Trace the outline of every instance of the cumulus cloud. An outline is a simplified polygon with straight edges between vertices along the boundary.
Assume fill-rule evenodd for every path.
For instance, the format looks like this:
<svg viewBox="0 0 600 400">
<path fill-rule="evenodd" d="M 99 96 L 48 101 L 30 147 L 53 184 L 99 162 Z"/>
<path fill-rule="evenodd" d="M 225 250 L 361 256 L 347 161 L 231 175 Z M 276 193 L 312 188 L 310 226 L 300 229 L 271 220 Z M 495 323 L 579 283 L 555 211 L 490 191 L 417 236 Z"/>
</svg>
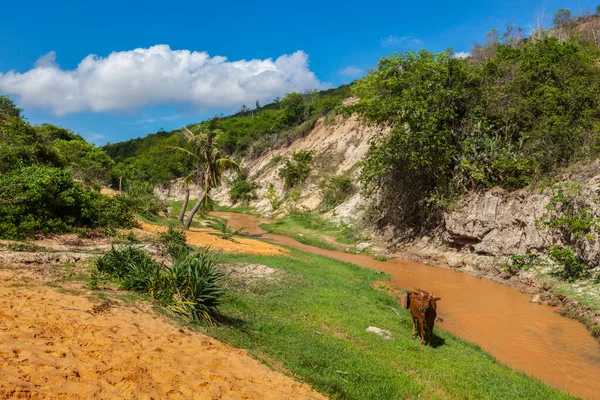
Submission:
<svg viewBox="0 0 600 400">
<path fill-rule="evenodd" d="M 392 35 L 381 39 L 381 45 L 384 47 L 412 46 L 416 46 L 424 43 L 419 39 L 413 36 L 404 36 L 400 37 Z"/>
<path fill-rule="evenodd" d="M 455 52 L 453 55 L 453 57 L 458 58 L 466 58 L 470 56 L 472 54 L 469 52 Z"/>
<path fill-rule="evenodd" d="M 359 68 L 355 66 L 349 66 L 344 68 L 339 71 L 339 74 L 344 76 L 353 78 L 361 76 L 364 72 L 363 69 Z"/>
<path fill-rule="evenodd" d="M 167 45 L 158 45 L 150 47 L 112 53 L 106 57 L 87 55 L 74 70 L 63 70 L 56 62 L 56 55 L 53 51 L 39 58 L 33 68 L 23 73 L 12 71 L 0 74 L 0 91 L 20 97 L 20 105 L 44 108 L 57 115 L 63 115 L 85 111 L 99 112 L 114 111 L 131 111 L 146 106 L 177 103 L 190 104 L 200 109 L 221 109 L 237 107 L 241 104 L 252 104 L 258 99 L 263 102 L 288 92 L 325 87 L 309 69 L 307 54 L 302 51 L 272 59 L 261 59 L 229 61 L 226 57 L 218 56 L 211 57 L 208 53 L 188 50 L 173 50 Z"/>
</svg>

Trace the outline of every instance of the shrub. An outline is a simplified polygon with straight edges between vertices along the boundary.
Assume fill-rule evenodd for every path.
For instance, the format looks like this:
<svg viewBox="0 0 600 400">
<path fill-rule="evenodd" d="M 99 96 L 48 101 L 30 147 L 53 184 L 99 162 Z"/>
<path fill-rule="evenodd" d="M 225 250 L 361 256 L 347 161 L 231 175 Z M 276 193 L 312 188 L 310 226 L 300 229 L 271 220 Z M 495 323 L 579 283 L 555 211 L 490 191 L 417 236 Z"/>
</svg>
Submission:
<svg viewBox="0 0 600 400">
<path fill-rule="evenodd" d="M 148 295 L 170 310 L 187 318 L 190 322 L 197 323 L 204 319 L 210 322 L 217 310 L 223 291 L 221 284 L 223 273 L 217 268 L 218 260 L 215 255 L 205 250 L 195 253 L 189 253 L 183 256 L 176 258 L 170 267 L 155 262 L 149 254 L 139 247 L 128 245 L 112 249 L 97 259 L 91 272 L 89 286 L 96 288 L 102 273 L 116 278 L 123 289 L 131 290 Z M 175 232 L 169 237 L 178 237 Z"/>
<path fill-rule="evenodd" d="M 170 294 L 168 309 L 181 314 L 195 324 L 203 319 L 210 322 L 217 309 L 224 291 L 221 284 L 224 274 L 217 269 L 218 259 L 215 255 L 207 251 L 202 251 L 176 260 L 160 277 L 161 281 L 159 287 L 168 287 L 169 293 L 163 293 L 159 297 L 165 297 Z"/>
<path fill-rule="evenodd" d="M 523 255 L 510 255 L 510 264 L 505 265 L 503 269 L 511 275 L 515 275 L 521 271 L 527 271 L 531 268 L 542 264 L 543 260 L 537 257 L 530 253 Z"/>
<path fill-rule="evenodd" d="M 231 182 L 230 195 L 230 199 L 233 205 L 241 201 L 245 206 L 252 200 L 254 200 L 258 198 L 256 191 L 260 186 L 258 183 L 249 181 L 247 179 L 247 175 L 241 174 L 236 179 Z"/>
<path fill-rule="evenodd" d="M 0 238 L 21 239 L 40 233 L 44 234 L 70 232 L 80 227 L 94 228 L 103 227 L 132 227 L 133 219 L 129 207 L 118 198 L 110 198 L 88 189 L 73 181 L 69 173 L 59 168 L 35 165 L 25 167 L 0 175 Z"/>
<path fill-rule="evenodd" d="M 170 226 L 167 232 L 159 233 L 158 237 L 158 241 L 161 247 L 163 254 L 168 255 L 175 259 L 188 255 L 191 250 L 186 241 L 185 231 L 180 227 L 176 227 Z"/>
<path fill-rule="evenodd" d="M 578 186 L 574 185 L 566 185 L 571 187 L 554 186 L 554 194 L 546 208 L 547 212 L 542 217 L 536 221 L 537 226 L 546 227 L 562 233 L 563 238 L 567 241 L 571 241 L 571 236 L 576 239 L 585 237 L 590 234 L 595 229 L 599 227 L 599 221 L 594 214 L 585 196 L 583 196 Z"/>
<path fill-rule="evenodd" d="M 273 210 L 277 210 L 280 206 L 281 204 L 281 200 L 274 187 L 270 182 L 268 185 L 267 192 L 265 196 L 265 198 L 269 200 L 270 203 Z"/>
<path fill-rule="evenodd" d="M 131 210 L 142 215 L 157 215 L 162 208 L 160 200 L 153 194 L 154 187 L 150 182 L 133 181 L 126 187 L 124 199 Z"/>
<path fill-rule="evenodd" d="M 576 159 L 596 156 L 599 148 L 597 130 L 600 113 L 600 68 L 597 62 L 597 50 L 588 43 L 550 38 L 503 43 L 496 40 L 487 44 L 486 56 L 469 59 L 457 59 L 449 52 L 435 54 L 425 51 L 411 51 L 382 58 L 377 69 L 355 84 L 352 91 L 361 99 L 352 109 L 358 112 L 366 121 L 388 129 L 373 140 L 365 161 L 361 179 L 365 187 L 365 193 L 377 200 L 381 226 L 392 224 L 398 228 L 412 228 L 415 232 L 422 227 L 437 228 L 444 208 L 455 198 L 468 190 L 498 185 L 510 190 L 523 187 Z"/>
<path fill-rule="evenodd" d="M 140 247 L 132 245 L 126 245 L 115 248 L 113 245 L 110 250 L 96 260 L 95 264 L 99 272 L 110 275 L 118 279 L 122 279 L 129 273 L 132 268 L 138 268 L 142 265 L 149 266 L 154 262 L 149 254 Z"/>
<path fill-rule="evenodd" d="M 570 282 L 572 282 L 589 276 L 588 266 L 580 260 L 570 247 L 553 246 L 548 249 L 548 254 L 551 259 L 562 267 L 556 274 L 560 277 Z"/>
<path fill-rule="evenodd" d="M 323 199 L 320 206 L 322 210 L 332 209 L 346 201 L 351 195 L 355 193 L 355 188 L 349 176 L 344 175 L 338 176 L 322 181 L 320 185 L 323 191 Z"/>
<path fill-rule="evenodd" d="M 293 188 L 300 184 L 304 183 L 310 174 L 310 164 L 314 155 L 312 151 L 303 150 L 292 154 L 292 159 L 285 160 L 285 164 L 278 172 L 279 177 L 283 179 L 287 189 Z"/>
<path fill-rule="evenodd" d="M 219 220 L 217 220 L 213 225 L 213 227 L 221 232 L 221 237 L 224 239 L 234 241 L 234 237 L 240 235 L 245 229 L 245 227 L 239 228 L 241 229 L 233 230 L 231 229 L 226 222 L 223 222 Z"/>
</svg>

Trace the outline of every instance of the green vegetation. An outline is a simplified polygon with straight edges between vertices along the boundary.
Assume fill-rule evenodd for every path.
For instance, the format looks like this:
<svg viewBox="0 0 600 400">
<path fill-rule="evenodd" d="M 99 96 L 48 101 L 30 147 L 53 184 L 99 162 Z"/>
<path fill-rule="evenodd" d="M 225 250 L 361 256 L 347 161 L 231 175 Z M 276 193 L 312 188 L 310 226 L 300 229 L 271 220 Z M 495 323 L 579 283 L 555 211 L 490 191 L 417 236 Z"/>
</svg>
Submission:
<svg viewBox="0 0 600 400">
<path fill-rule="evenodd" d="M 346 175 L 340 175 L 321 180 L 320 187 L 323 193 L 323 199 L 320 205 L 320 211 L 326 211 L 332 209 L 346 201 L 351 196 L 355 193 L 356 189 L 350 177 Z"/>
<path fill-rule="evenodd" d="M 310 164 L 314 155 L 315 154 L 311 151 L 302 150 L 304 151 L 293 152 L 291 159 L 287 159 L 284 161 L 284 165 L 278 172 L 278 176 L 284 181 L 286 189 L 291 189 L 305 182 L 310 174 Z"/>
<path fill-rule="evenodd" d="M 183 154 L 186 158 L 188 163 L 193 166 L 193 171 L 197 171 L 197 179 L 204 191 L 190 212 L 184 222 L 186 229 L 189 229 L 195 215 L 199 211 L 202 206 L 202 211 L 211 211 L 213 202 L 210 196 L 210 191 L 220 185 L 225 171 L 230 170 L 239 173 L 243 170 L 236 162 L 231 159 L 224 156 L 216 145 L 214 141 L 219 132 L 215 129 L 207 129 L 194 134 L 188 129 L 184 127 L 183 132 L 186 138 L 186 147 L 172 147 L 171 149 Z M 188 188 L 180 217 L 181 221 L 187 207 L 187 200 L 189 196 L 189 190 Z"/>
<path fill-rule="evenodd" d="M 235 115 L 215 117 L 201 123 L 187 126 L 193 132 L 210 130 L 218 133 L 215 138 L 216 144 L 223 154 L 234 154 L 238 156 L 258 156 L 267 149 L 286 144 L 307 133 L 319 117 L 332 112 L 342 104 L 342 100 L 350 95 L 350 86 L 344 85 L 338 88 L 318 92 L 294 93 L 287 94 L 283 99 L 276 99 L 273 103 L 253 109 L 243 106 Z M 168 132 L 163 130 L 147 136 L 105 146 L 104 150 L 116 162 L 116 177 L 122 177 L 126 186 L 129 181 L 149 182 L 154 185 L 166 184 L 173 179 L 186 177 L 191 170 L 191 166 L 185 162 L 181 154 L 165 152 L 169 147 L 184 147 L 186 141 L 180 129 Z"/>
<path fill-rule="evenodd" d="M 590 36 L 590 26 L 596 25 L 599 15 L 581 17 L 579 22 L 569 16 L 566 26 L 562 17 L 555 20 L 558 25 L 549 31 L 539 31 L 532 37 L 523 40 L 517 29 L 510 28 L 501 38 L 496 31 L 491 32 L 486 43 L 475 47 L 471 57 L 463 59 L 453 57 L 452 51 L 436 54 L 426 51 L 412 51 L 385 57 L 379 62 L 378 69 L 354 85 L 352 90 L 361 100 L 353 108 L 368 122 L 392 129 L 390 134 L 381 135 L 372 144 L 361 176 L 367 193 L 381 196 L 378 205 L 380 226 L 391 224 L 399 228 L 416 228 L 411 232 L 419 232 L 422 226 L 435 227 L 439 222 L 440 212 L 456 197 L 468 190 L 498 186 L 508 189 L 521 188 L 575 160 L 597 156 L 599 147 L 598 124 L 600 120 L 600 67 L 597 62 L 600 52 Z M 574 29 L 572 24 L 588 22 L 587 29 Z"/>
<path fill-rule="evenodd" d="M 329 250 L 338 249 L 341 244 L 352 245 L 358 243 L 360 240 L 355 230 L 349 226 L 341 223 L 337 224 L 330 222 L 314 212 L 305 212 L 295 211 L 283 217 L 272 223 L 259 225 L 264 229 L 271 233 L 287 236 L 293 238 L 301 243 Z"/>
<path fill-rule="evenodd" d="M 227 223 L 227 221 L 213 220 L 210 225 L 210 227 L 217 230 L 221 232 L 220 237 L 226 240 L 235 241 L 235 236 L 240 236 L 245 229 L 245 227 L 240 228 L 236 230 L 231 229 Z"/>
<path fill-rule="evenodd" d="M 592 212 L 590 201 L 598 201 L 598 199 L 590 199 L 583 195 L 578 184 L 572 183 L 561 186 L 557 185 L 552 188 L 554 194 L 550 201 L 550 205 L 546 206 L 547 213 L 536 222 L 539 227 L 551 229 L 561 234 L 564 239 L 569 242 L 573 239 L 575 240 L 583 238 L 589 239 L 597 236 L 591 230 L 600 227 L 600 221 Z"/>
<path fill-rule="evenodd" d="M 133 214 L 149 215 L 158 213 L 162 206 L 152 193 L 153 187 L 146 183 L 137 182 L 130 184 L 124 195 L 106 196 L 99 193 L 100 186 L 110 185 L 119 175 L 114 162 L 102 149 L 87 142 L 79 135 L 62 128 L 48 124 L 32 126 L 23 119 L 21 112 L 9 98 L 0 95 L 0 238 L 11 239 L 21 239 L 33 237 L 38 234 L 76 232 L 81 235 L 107 233 L 109 229 L 133 227 Z"/>
<path fill-rule="evenodd" d="M 573 251 L 570 247 L 556 246 L 551 246 L 548 250 L 548 256 L 555 262 L 563 268 L 557 272 L 556 275 L 568 281 L 572 282 L 581 278 L 589 277 L 588 266 L 580 261 L 580 258 Z"/>
<path fill-rule="evenodd" d="M 293 250 L 291 256 L 267 257 L 240 255 L 223 255 L 224 263 L 249 263 L 265 265 L 279 271 L 273 279 L 264 279 L 243 285 L 227 284 L 232 287 L 243 286 L 243 290 L 232 290 L 225 295 L 220 309 L 223 323 L 208 328 L 208 334 L 236 347 L 248 349 L 251 355 L 270 365 L 278 365 L 308 381 L 314 388 L 334 398 L 354 399 L 459 398 L 519 399 L 524 398 L 570 398 L 556 390 L 498 363 L 491 357 L 476 346 L 467 343 L 439 329 L 435 330 L 434 348 L 425 347 L 411 339 L 411 325 L 409 313 L 398 305 L 396 298 L 372 288 L 373 283 L 387 278 L 383 273 Z M 396 339 L 388 341 L 365 331 L 370 325 L 391 331 Z"/>
<path fill-rule="evenodd" d="M 269 183 L 267 188 L 267 192 L 265 196 L 265 197 L 270 203 L 273 210 L 278 210 L 282 202 L 277 192 L 272 183 Z"/>
<path fill-rule="evenodd" d="M 256 191 L 261 187 L 258 183 L 247 180 L 247 175 L 242 173 L 238 175 L 238 177 L 230 182 L 230 199 L 233 205 L 237 204 L 240 201 L 242 205 L 247 206 L 250 201 L 258 198 Z"/>
<path fill-rule="evenodd" d="M 544 264 L 544 261 L 531 253 L 528 253 L 524 255 L 510 255 L 510 264 L 504 266 L 504 270 L 508 272 L 511 276 L 517 274 L 521 271 L 527 271 L 537 266 Z"/>
<path fill-rule="evenodd" d="M 222 272 L 216 268 L 218 262 L 215 255 L 205 250 L 194 252 L 177 252 L 170 266 L 154 261 L 149 253 L 138 247 L 130 245 L 112 249 L 98 258 L 90 273 L 89 287 L 95 288 L 102 279 L 102 275 L 116 279 L 122 288 L 147 295 L 172 312 L 184 317 L 194 324 L 202 320 L 211 321 L 217 311 L 223 291 L 220 283 L 223 277 Z M 177 243 L 179 239 L 176 231 L 172 231 L 161 239 L 170 244 Z"/>
<path fill-rule="evenodd" d="M 185 232 L 180 228 L 169 226 L 168 231 L 159 233 L 158 236 L 158 242 L 161 248 L 163 255 L 168 255 L 175 259 L 180 258 L 189 254 L 191 249 L 189 247 L 186 242 Z"/>
</svg>

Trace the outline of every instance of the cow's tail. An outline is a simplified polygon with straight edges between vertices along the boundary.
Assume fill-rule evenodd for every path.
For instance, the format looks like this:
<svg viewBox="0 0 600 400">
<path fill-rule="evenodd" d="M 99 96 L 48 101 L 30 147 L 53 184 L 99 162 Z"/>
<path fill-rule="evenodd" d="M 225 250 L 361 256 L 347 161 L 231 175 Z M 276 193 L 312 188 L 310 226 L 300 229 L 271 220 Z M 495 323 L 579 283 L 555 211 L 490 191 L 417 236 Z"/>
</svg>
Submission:
<svg viewBox="0 0 600 400">
<path fill-rule="evenodd" d="M 411 296 L 411 292 L 407 290 L 405 300 L 405 304 L 404 304 L 406 309 L 409 309 L 410 307 Z"/>
</svg>

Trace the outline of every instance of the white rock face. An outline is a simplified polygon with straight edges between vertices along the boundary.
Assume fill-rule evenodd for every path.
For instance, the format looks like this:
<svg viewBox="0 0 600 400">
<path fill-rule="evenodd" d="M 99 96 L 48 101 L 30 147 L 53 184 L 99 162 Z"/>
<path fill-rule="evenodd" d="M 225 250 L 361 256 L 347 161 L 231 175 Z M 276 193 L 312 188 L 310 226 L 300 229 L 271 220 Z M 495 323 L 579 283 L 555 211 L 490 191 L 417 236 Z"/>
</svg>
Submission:
<svg viewBox="0 0 600 400">
<path fill-rule="evenodd" d="M 311 174 L 305 185 L 301 188 L 300 195 L 295 205 L 299 209 L 313 210 L 319 207 L 322 200 L 322 190 L 318 184 L 325 177 L 349 173 L 356 184 L 360 173 L 358 165 L 364 158 L 369 147 L 370 139 L 382 130 L 377 128 L 360 125 L 357 115 L 346 119 L 339 117 L 334 123 L 325 124 L 324 119 L 320 119 L 310 133 L 287 146 L 282 146 L 269 150 L 258 158 L 241 160 L 250 180 L 258 183 L 260 187 L 257 191 L 258 199 L 249 203 L 262 213 L 274 212 L 270 200 L 266 198 L 270 183 L 282 201 L 285 196 L 284 184 L 277 171 L 283 166 L 283 160 L 275 164 L 271 160 L 279 158 L 289 158 L 293 152 L 304 150 L 313 151 L 314 157 L 311 166 Z M 357 217 L 358 210 L 365 202 L 358 192 L 326 215 L 330 219 L 336 221 L 350 221 Z M 175 181 L 169 185 L 155 188 L 155 195 L 164 200 L 182 200 L 185 194 L 182 181 Z M 228 179 L 224 179 L 223 185 L 211 191 L 211 197 L 224 205 L 230 206 Z M 194 200 L 202 193 L 198 186 L 192 185 L 190 198 Z M 276 211 L 286 211 L 290 206 L 289 200 Z M 234 177 L 229 173 L 228 178 Z"/>
<path fill-rule="evenodd" d="M 362 242 L 364 243 L 359 243 L 356 247 L 358 251 L 362 251 L 372 246 L 372 244 L 370 243 Z"/>
</svg>

